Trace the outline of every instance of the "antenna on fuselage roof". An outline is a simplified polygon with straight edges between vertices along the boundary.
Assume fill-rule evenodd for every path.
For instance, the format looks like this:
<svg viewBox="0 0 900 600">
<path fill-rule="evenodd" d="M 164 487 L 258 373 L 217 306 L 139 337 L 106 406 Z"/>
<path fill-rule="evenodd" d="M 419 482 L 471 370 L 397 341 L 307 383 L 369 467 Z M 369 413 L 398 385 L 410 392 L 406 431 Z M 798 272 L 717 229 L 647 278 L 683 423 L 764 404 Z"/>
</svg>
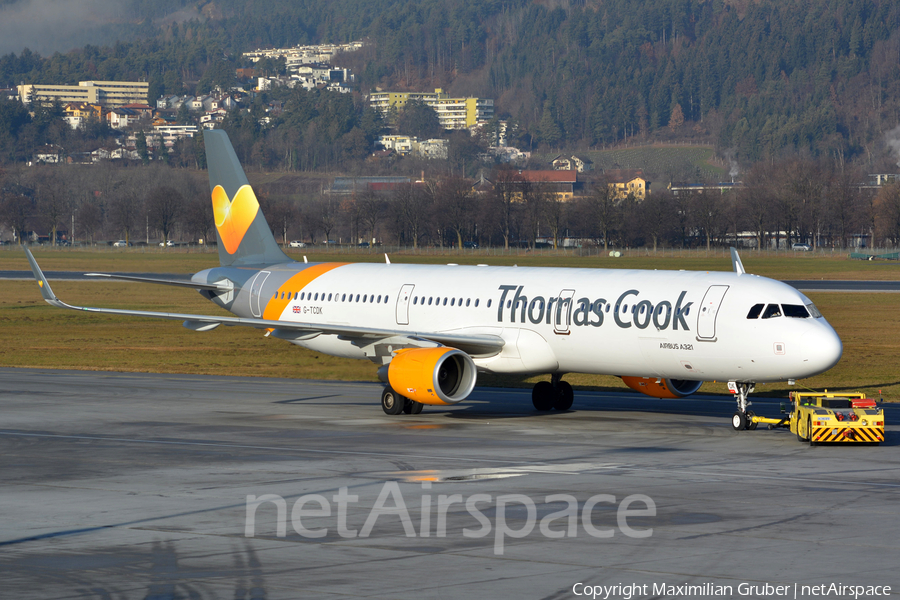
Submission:
<svg viewBox="0 0 900 600">
<path fill-rule="evenodd" d="M 384 254 L 385 258 L 386 264 L 391 264 L 391 261 L 390 261 L 387 253 Z"/>
<path fill-rule="evenodd" d="M 308 263 L 308 260 L 306 255 L 304 255 L 303 258 L 304 263 Z"/>
<path fill-rule="evenodd" d="M 734 272 L 740 275 L 746 273 L 736 248 L 732 247 L 730 248 L 733 267 Z"/>
</svg>

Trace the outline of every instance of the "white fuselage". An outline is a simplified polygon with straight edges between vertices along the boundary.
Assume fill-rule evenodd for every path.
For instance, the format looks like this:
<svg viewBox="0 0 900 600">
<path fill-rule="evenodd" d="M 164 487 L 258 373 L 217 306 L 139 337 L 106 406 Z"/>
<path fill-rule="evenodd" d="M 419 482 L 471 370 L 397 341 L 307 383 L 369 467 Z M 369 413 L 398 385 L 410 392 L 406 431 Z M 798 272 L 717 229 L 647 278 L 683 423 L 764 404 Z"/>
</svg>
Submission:
<svg viewBox="0 0 900 600">
<path fill-rule="evenodd" d="M 674 379 L 767 382 L 808 377 L 831 368 L 841 357 L 842 345 L 832 326 L 813 309 L 807 318 L 785 316 L 787 309 L 767 318 L 747 318 L 753 305 L 805 306 L 813 303 L 791 286 L 748 273 L 503 267 L 442 265 L 288 263 L 252 273 L 241 268 L 242 287 L 225 307 L 238 315 L 316 324 L 347 325 L 398 330 L 404 332 L 433 332 L 499 336 L 506 342 L 500 354 L 473 359 L 480 371 L 502 373 L 558 373 L 575 372 Z M 333 334 L 292 342 L 331 355 L 366 358 L 358 345 Z M 195 280 L 220 281 L 231 276 L 236 269 L 220 268 L 197 273 Z"/>
</svg>

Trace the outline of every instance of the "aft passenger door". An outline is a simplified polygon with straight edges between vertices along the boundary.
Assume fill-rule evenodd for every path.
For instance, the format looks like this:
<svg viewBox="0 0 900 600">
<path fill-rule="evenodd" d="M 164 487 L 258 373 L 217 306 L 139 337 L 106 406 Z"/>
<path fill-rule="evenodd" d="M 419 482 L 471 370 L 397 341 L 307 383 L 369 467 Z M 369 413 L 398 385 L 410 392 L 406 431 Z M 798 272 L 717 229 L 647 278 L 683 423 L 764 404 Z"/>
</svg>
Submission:
<svg viewBox="0 0 900 600">
<path fill-rule="evenodd" d="M 408 325 L 409 323 L 408 313 L 410 300 L 414 289 L 414 284 L 404 284 L 399 293 L 396 308 L 396 321 L 398 325 Z"/>
<path fill-rule="evenodd" d="M 709 287 L 702 301 L 698 312 L 697 333 L 697 339 L 700 341 L 715 341 L 716 337 L 716 317 L 722 301 L 729 287 L 724 285 L 714 285 Z"/>
<path fill-rule="evenodd" d="M 267 278 L 271 273 L 268 271 L 260 271 L 256 276 L 251 286 L 250 301 L 250 309 L 253 316 L 257 318 L 261 318 L 260 301 L 260 296 L 262 288 Z"/>
<path fill-rule="evenodd" d="M 571 320 L 573 298 L 575 291 L 568 289 L 561 292 L 554 307 L 551 310 L 555 311 L 553 317 L 554 323 L 554 333 L 561 335 L 567 335 L 570 333 L 569 328 Z"/>
</svg>

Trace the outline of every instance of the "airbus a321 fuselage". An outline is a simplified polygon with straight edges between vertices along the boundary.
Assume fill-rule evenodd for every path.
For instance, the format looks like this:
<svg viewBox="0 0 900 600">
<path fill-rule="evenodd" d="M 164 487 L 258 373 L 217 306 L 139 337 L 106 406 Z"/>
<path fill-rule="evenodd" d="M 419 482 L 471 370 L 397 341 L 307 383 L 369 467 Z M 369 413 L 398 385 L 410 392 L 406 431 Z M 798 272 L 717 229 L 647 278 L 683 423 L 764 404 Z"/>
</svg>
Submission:
<svg viewBox="0 0 900 600">
<path fill-rule="evenodd" d="M 236 317 L 161 313 L 71 306 L 57 299 L 29 251 L 28 256 L 45 300 L 56 306 L 94 312 L 181 320 L 190 329 L 205 331 L 222 324 L 256 327 L 294 344 L 328 354 L 373 361 L 383 382 L 382 407 L 387 414 L 419 413 L 425 405 L 450 405 L 464 400 L 473 390 L 478 373 L 549 374 L 550 380 L 535 384 L 531 398 L 537 410 L 569 410 L 575 395 L 562 376 L 568 372 L 619 375 L 629 387 L 654 397 L 677 398 L 695 393 L 704 381 L 728 381 L 739 404 L 732 423 L 738 429 L 749 427 L 748 397 L 755 383 L 806 378 L 831 368 L 841 357 L 842 345 L 834 330 L 805 295 L 781 282 L 745 273 L 736 252 L 732 251 L 733 272 L 666 271 L 342 263 L 297 263 L 284 254 L 276 242 L 224 131 L 205 131 L 205 139 L 221 266 L 196 273 L 190 282 L 100 274 L 96 276 L 191 287 Z"/>
</svg>

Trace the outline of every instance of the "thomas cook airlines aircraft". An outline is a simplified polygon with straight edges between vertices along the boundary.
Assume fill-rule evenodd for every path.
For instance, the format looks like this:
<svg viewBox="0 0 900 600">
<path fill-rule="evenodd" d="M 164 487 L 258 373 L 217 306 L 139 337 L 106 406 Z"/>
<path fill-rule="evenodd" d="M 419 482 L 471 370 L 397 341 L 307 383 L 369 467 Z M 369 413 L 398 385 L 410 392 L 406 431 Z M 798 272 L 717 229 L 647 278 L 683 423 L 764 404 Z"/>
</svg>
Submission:
<svg viewBox="0 0 900 600">
<path fill-rule="evenodd" d="M 696 392 L 704 381 L 727 381 L 739 405 L 732 421 L 736 430 L 751 427 L 748 396 L 756 383 L 806 378 L 832 368 L 843 354 L 840 338 L 807 297 L 784 283 L 745 273 L 736 251 L 732 250 L 733 272 L 709 272 L 379 264 L 297 263 L 284 254 L 275 241 L 225 131 L 204 131 L 221 266 L 196 273 L 189 282 L 102 274 L 95 276 L 189 287 L 237 316 L 225 317 L 70 306 L 57 298 L 30 252 L 28 258 L 45 300 L 53 306 L 90 312 L 180 320 L 189 330 L 208 331 L 222 324 L 265 329 L 272 336 L 315 351 L 373 361 L 385 386 L 380 400 L 385 414 L 420 413 L 424 405 L 451 405 L 467 398 L 475 386 L 477 373 L 549 374 L 549 380 L 535 384 L 531 398 L 537 411 L 570 409 L 574 390 L 562 377 L 573 372 L 618 375 L 632 389 L 658 398 L 680 398 Z"/>
</svg>

